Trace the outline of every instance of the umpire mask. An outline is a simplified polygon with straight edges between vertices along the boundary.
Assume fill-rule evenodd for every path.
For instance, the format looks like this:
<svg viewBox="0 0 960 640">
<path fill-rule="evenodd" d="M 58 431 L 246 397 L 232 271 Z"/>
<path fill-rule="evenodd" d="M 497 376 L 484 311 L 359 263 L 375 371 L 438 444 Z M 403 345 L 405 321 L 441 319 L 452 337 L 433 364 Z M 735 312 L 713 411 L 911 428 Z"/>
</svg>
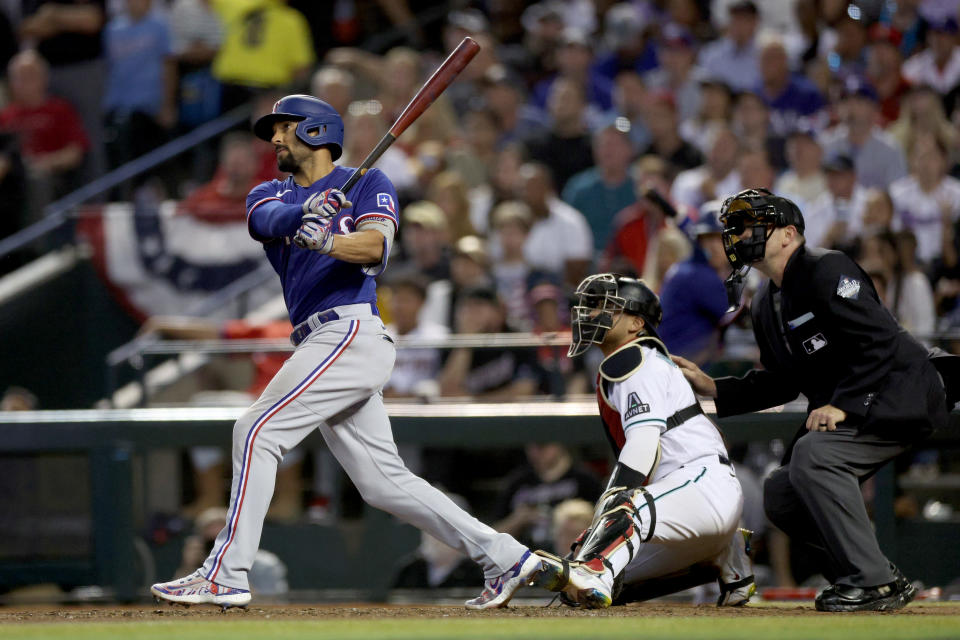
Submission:
<svg viewBox="0 0 960 640">
<path fill-rule="evenodd" d="M 617 314 L 623 312 L 641 316 L 645 321 L 645 332 L 657 338 L 655 330 L 662 318 L 662 311 L 658 296 L 641 280 L 626 277 L 611 273 L 603 273 L 589 276 L 580 283 L 575 292 L 577 303 L 573 308 L 571 345 L 568 351 L 568 358 L 582 354 L 593 344 L 601 344 L 607 333 L 613 326 Z"/>
<path fill-rule="evenodd" d="M 776 228 L 794 225 L 801 235 L 804 231 L 804 220 L 798 207 L 790 200 L 774 195 L 766 189 L 757 188 L 744 190 L 726 199 L 721 207 L 720 218 L 724 251 L 733 271 L 726 281 L 728 300 L 733 308 L 738 306 L 744 277 L 752 265 L 764 259 L 766 243 Z"/>
</svg>

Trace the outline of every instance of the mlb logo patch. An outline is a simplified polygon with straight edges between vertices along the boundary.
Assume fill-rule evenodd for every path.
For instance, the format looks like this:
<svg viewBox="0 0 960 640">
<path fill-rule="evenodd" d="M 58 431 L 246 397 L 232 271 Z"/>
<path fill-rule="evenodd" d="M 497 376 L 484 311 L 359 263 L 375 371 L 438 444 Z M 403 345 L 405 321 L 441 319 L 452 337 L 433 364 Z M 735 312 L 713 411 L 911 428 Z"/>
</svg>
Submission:
<svg viewBox="0 0 960 640">
<path fill-rule="evenodd" d="M 857 300 L 861 286 L 859 281 L 844 275 L 841 275 L 837 289 L 837 294 L 841 297 L 847 299 L 852 299 Z"/>
<path fill-rule="evenodd" d="M 383 208 L 387 209 L 391 214 L 396 214 L 396 210 L 392 196 L 388 193 L 379 193 L 377 196 L 377 206 Z"/>
<path fill-rule="evenodd" d="M 807 354 L 812 354 L 828 345 L 827 341 L 821 332 L 816 334 L 802 343 Z"/>
</svg>

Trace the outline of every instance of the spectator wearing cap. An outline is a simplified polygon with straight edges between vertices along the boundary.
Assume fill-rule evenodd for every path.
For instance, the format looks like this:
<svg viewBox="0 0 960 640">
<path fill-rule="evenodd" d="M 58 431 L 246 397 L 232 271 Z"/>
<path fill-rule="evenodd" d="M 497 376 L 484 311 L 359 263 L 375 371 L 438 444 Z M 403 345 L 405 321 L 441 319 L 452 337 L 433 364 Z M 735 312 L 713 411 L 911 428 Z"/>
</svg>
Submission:
<svg viewBox="0 0 960 640">
<path fill-rule="evenodd" d="M 703 163 L 703 157 L 699 150 L 679 135 L 679 122 L 675 100 L 672 94 L 665 92 L 652 92 L 646 115 L 646 122 L 653 141 L 639 155 L 656 155 L 668 162 L 671 167 L 671 174 L 698 166 Z"/>
<path fill-rule="evenodd" d="M 512 200 L 498 204 L 491 213 L 491 220 L 494 233 L 491 239 L 491 252 L 495 257 L 491 271 L 497 293 L 506 306 L 508 326 L 517 331 L 528 331 L 531 327 L 530 316 L 526 301 L 527 282 L 531 272 L 530 266 L 525 256 L 525 248 L 533 221 L 533 217 L 528 206 L 519 201 Z"/>
<path fill-rule="evenodd" d="M 812 202 L 827 192 L 826 176 L 823 170 L 823 151 L 815 136 L 815 132 L 811 128 L 800 125 L 792 131 L 786 141 L 786 154 L 789 168 L 774 183 L 774 192 L 792 200 L 800 207 L 801 211 L 807 212 L 805 204 Z M 805 236 L 809 240 L 809 223 Z"/>
<path fill-rule="evenodd" d="M 447 150 L 446 158 L 449 168 L 462 176 L 470 189 L 489 183 L 490 175 L 496 170 L 497 150 L 501 132 L 499 119 L 495 111 L 482 103 L 475 103 L 471 108 L 461 114 L 463 133 L 460 143 Z"/>
<path fill-rule="evenodd" d="M 740 90 L 756 86 L 760 80 L 758 52 L 755 40 L 759 19 L 759 10 L 754 2 L 747 0 L 732 3 L 728 8 L 729 20 L 723 37 L 705 45 L 701 50 L 698 58 L 700 66 L 712 77 L 723 79 L 730 87 Z"/>
<path fill-rule="evenodd" d="M 906 163 L 902 152 L 890 136 L 877 127 L 879 116 L 877 94 L 873 88 L 859 77 L 851 76 L 846 80 L 840 105 L 840 124 L 825 133 L 822 140 L 825 155 L 829 158 L 847 154 L 853 159 L 858 182 L 867 187 L 885 187 L 906 174 Z"/>
<path fill-rule="evenodd" d="M 695 44 L 693 37 L 686 28 L 676 23 L 668 23 L 663 29 L 657 55 L 661 65 L 643 75 L 643 80 L 647 87 L 653 90 L 668 91 L 675 96 L 680 119 L 684 121 L 695 116 L 700 111 L 701 93 L 700 81 L 706 76 L 703 69 L 697 66 Z"/>
<path fill-rule="evenodd" d="M 680 172 L 674 180 L 670 191 L 671 199 L 675 204 L 687 206 L 697 211 L 705 202 L 737 192 L 741 180 L 736 168 L 739 145 L 736 136 L 728 126 L 720 126 L 711 131 L 705 163 L 695 168 Z"/>
<path fill-rule="evenodd" d="M 898 47 L 901 37 L 887 26 L 877 23 L 870 28 L 870 44 L 867 54 L 866 79 L 876 88 L 879 100 L 881 120 L 881 126 L 885 127 L 899 118 L 902 98 L 911 87 L 902 74 L 902 56 Z"/>
<path fill-rule="evenodd" d="M 953 246 L 952 228 L 960 216 L 960 180 L 948 175 L 947 150 L 943 142 L 933 134 L 925 134 L 916 137 L 910 150 L 910 174 L 890 185 L 890 194 L 894 204 L 894 229 L 910 229 L 915 234 L 917 242 L 917 257 L 924 266 L 929 267 L 942 256 L 945 246 Z"/>
<path fill-rule="evenodd" d="M 858 182 L 852 159 L 848 155 L 829 156 L 823 166 L 827 182 L 826 199 L 816 200 L 803 212 L 806 225 L 805 237 L 812 233 L 819 246 L 829 246 L 845 239 L 850 241 L 862 234 L 866 209 L 868 190 Z M 813 204 L 820 205 L 818 210 Z"/>
<path fill-rule="evenodd" d="M 467 396 L 490 401 L 510 401 L 535 394 L 540 387 L 541 378 L 533 352 L 529 349 L 517 348 L 498 349 L 494 348 L 459 348 L 451 350 L 438 378 L 442 396 Z M 475 287 L 465 290 L 456 302 L 454 326 L 457 334 L 486 334 L 508 332 L 505 310 L 494 289 L 487 287 Z"/>
<path fill-rule="evenodd" d="M 528 308 L 533 324 L 533 333 L 540 335 L 570 335 L 569 312 L 569 302 L 560 287 L 548 279 L 537 279 L 534 275 L 532 279 L 533 285 L 527 293 Z M 537 348 L 536 353 L 538 365 L 546 377 L 546 390 L 553 396 L 563 396 L 567 393 L 579 393 L 587 391 L 583 358 L 568 358 L 564 347 L 543 345 Z"/>
<path fill-rule="evenodd" d="M 393 269 L 415 271 L 425 275 L 430 282 L 450 278 L 450 263 L 451 247 L 446 216 L 441 208 L 430 201 L 417 201 L 406 206 L 401 217 L 400 249 L 402 254 L 394 261 Z"/>
<path fill-rule="evenodd" d="M 553 77 L 543 81 L 534 86 L 532 93 L 532 101 L 537 107 L 545 108 L 550 100 L 553 84 L 560 78 L 565 78 L 576 83 L 582 90 L 586 99 L 588 120 L 595 121 L 612 108 L 613 79 L 600 74 L 591 68 L 593 57 L 592 43 L 588 34 L 576 27 L 569 27 L 564 31 L 560 45 L 556 52 L 557 74 Z"/>
<path fill-rule="evenodd" d="M 563 200 L 582 213 L 589 225 L 597 246 L 605 246 L 610 237 L 614 214 L 636 201 L 628 170 L 636 152 L 627 131 L 614 123 L 595 132 L 593 136 L 593 157 L 595 166 L 575 175 L 569 180 L 562 193 Z"/>
<path fill-rule="evenodd" d="M 723 80 L 707 77 L 703 77 L 700 83 L 700 106 L 696 116 L 681 121 L 679 133 L 684 139 L 695 147 L 703 154 L 707 154 L 713 139 L 712 134 L 714 129 L 728 126 L 730 122 L 733 100 L 733 94 L 729 86 Z"/>
<path fill-rule="evenodd" d="M 722 229 L 718 217 L 721 201 L 712 199 L 701 207 L 699 219 L 690 228 L 689 234 L 693 242 L 693 249 L 689 258 L 672 266 L 666 273 L 660 293 L 660 298 L 663 309 L 663 320 L 658 331 L 669 351 L 703 365 L 715 357 L 719 349 L 720 322 L 729 306 L 723 279 L 730 271 L 721 236 Z"/>
<path fill-rule="evenodd" d="M 595 245 L 593 233 L 583 214 L 556 196 L 549 171 L 543 164 L 527 163 L 520 167 L 518 187 L 520 198 L 532 212 L 533 222 L 524 247 L 524 255 L 531 268 L 553 275 L 555 279 L 573 287 L 585 276 L 592 259 Z"/>
<path fill-rule="evenodd" d="M 837 14 L 834 20 L 830 21 L 830 27 L 819 41 L 819 53 L 836 77 L 843 78 L 853 75 L 862 76 L 866 67 L 866 46 L 868 42 L 867 18 L 860 4 L 851 2 L 845 6 L 846 0 L 837 3 Z"/>
<path fill-rule="evenodd" d="M 473 226 L 481 235 L 487 235 L 490 227 L 490 214 L 494 206 L 498 203 L 516 198 L 518 193 L 519 185 L 519 170 L 525 159 L 523 147 L 517 143 L 511 143 L 504 146 L 497 152 L 489 182 L 476 186 L 470 190 L 470 215 Z"/>
<path fill-rule="evenodd" d="M 909 58 L 903 65 L 903 75 L 912 85 L 929 85 L 944 97 L 960 83 L 960 49 L 957 45 L 958 23 L 956 18 L 951 15 L 928 22 L 926 37 L 927 49 Z"/>
<path fill-rule="evenodd" d="M 547 106 L 551 122 L 549 131 L 528 137 L 524 143 L 529 158 L 549 166 L 553 181 L 557 188 L 562 190 L 569 178 L 575 174 L 592 166 L 592 152 L 590 135 L 587 127 L 585 95 L 581 86 L 576 82 L 567 78 L 559 77 L 552 84 Z"/>
<path fill-rule="evenodd" d="M 769 35 L 761 40 L 759 61 L 761 78 L 759 89 L 761 94 L 770 106 L 772 130 L 777 134 L 784 135 L 803 123 L 818 128 L 825 126 L 827 117 L 822 96 L 813 84 L 803 76 L 791 73 L 787 51 L 781 38 Z"/>
<path fill-rule="evenodd" d="M 424 276 L 415 272 L 402 273 L 389 279 L 391 322 L 385 328 L 393 338 L 405 337 L 431 339 L 443 339 L 450 331 L 444 326 L 420 317 L 426 299 L 428 282 Z M 442 354 L 438 348 L 417 348 L 397 349 L 397 356 L 391 376 L 384 388 L 384 395 L 388 397 L 432 397 L 440 393 L 435 380 L 441 366 Z"/>
<path fill-rule="evenodd" d="M 639 75 L 656 68 L 659 64 L 656 49 L 646 36 L 647 25 L 645 16 L 636 3 L 621 2 L 610 7 L 605 13 L 603 34 L 607 52 L 599 55 L 592 69 L 601 76 L 612 82 L 621 71 L 633 71 Z"/>
<path fill-rule="evenodd" d="M 521 80 L 516 77 L 505 65 L 494 65 L 484 74 L 481 85 L 485 104 L 496 114 L 499 128 L 498 146 L 521 141 L 524 137 L 544 131 L 544 112 L 527 102 L 527 91 Z"/>
<path fill-rule="evenodd" d="M 785 139 L 773 131 L 771 120 L 770 108 L 765 99 L 757 90 L 740 92 L 735 98 L 733 111 L 732 128 L 737 136 L 742 149 L 761 149 L 765 150 L 771 163 L 778 171 L 784 169 L 787 164 L 785 153 Z"/>
</svg>

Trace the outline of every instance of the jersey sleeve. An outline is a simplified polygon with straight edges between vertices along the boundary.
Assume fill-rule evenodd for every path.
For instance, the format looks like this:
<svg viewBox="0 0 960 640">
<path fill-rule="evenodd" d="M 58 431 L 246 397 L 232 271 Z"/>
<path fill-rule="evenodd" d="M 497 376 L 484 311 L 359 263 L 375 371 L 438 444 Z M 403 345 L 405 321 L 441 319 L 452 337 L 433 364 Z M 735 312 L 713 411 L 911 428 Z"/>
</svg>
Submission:
<svg viewBox="0 0 960 640">
<path fill-rule="evenodd" d="M 278 195 L 277 181 L 270 181 L 257 186 L 247 196 L 246 204 L 248 231 L 253 238 L 261 242 L 267 242 L 277 238 L 293 236 L 301 225 L 302 211 L 300 204 L 284 204 Z"/>
<path fill-rule="evenodd" d="M 673 413 L 668 410 L 667 383 L 668 376 L 660 367 L 669 365 L 655 360 L 658 356 L 646 351 L 645 361 L 635 373 L 625 380 L 615 383 L 611 391 L 611 401 L 618 410 L 625 435 L 629 438 L 629 431 L 635 427 L 657 427 L 662 434 L 665 430 L 667 418 Z"/>
<path fill-rule="evenodd" d="M 386 268 L 395 233 L 399 225 L 399 213 L 398 200 L 395 188 L 385 174 L 377 169 L 370 169 L 364 177 L 363 186 L 358 195 L 357 201 L 353 203 L 354 221 L 356 230 L 375 229 L 385 236 L 382 258 L 377 264 L 363 265 L 364 274 L 371 276 L 380 275 Z"/>
</svg>

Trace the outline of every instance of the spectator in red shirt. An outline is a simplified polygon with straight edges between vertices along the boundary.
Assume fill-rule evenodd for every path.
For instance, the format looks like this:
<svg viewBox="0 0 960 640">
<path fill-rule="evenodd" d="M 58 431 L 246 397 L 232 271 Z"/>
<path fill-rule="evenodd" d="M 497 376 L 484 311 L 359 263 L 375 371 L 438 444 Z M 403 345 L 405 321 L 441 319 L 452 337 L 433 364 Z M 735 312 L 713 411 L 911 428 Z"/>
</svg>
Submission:
<svg viewBox="0 0 960 640">
<path fill-rule="evenodd" d="M 260 163 L 254 146 L 255 140 L 252 135 L 242 132 L 233 132 L 223 137 L 220 148 L 219 166 L 212 180 L 193 191 L 181 204 L 181 211 L 210 222 L 232 222 L 244 220 L 246 215 L 246 198 L 251 189 L 262 181 L 259 175 Z"/>
<path fill-rule="evenodd" d="M 76 186 L 78 171 L 91 144 L 76 111 L 67 101 L 48 94 L 49 70 L 47 63 L 34 50 L 26 50 L 13 57 L 8 66 L 8 75 L 11 101 L 0 113 L 0 130 L 18 135 L 21 153 L 29 174 L 31 185 L 31 210 L 35 212 L 52 198 L 62 195 Z"/>
</svg>

